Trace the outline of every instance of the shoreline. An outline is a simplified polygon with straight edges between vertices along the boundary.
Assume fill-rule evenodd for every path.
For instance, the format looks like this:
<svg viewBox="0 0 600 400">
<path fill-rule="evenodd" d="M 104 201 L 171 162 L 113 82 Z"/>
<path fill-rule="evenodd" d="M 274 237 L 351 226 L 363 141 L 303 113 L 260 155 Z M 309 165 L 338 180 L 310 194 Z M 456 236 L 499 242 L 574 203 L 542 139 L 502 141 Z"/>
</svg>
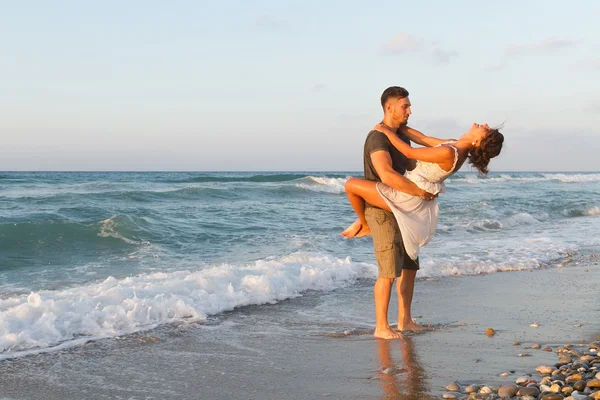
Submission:
<svg viewBox="0 0 600 400">
<path fill-rule="evenodd" d="M 64 350 L 0 362 L 0 396 L 16 399 L 36 399 L 43 392 L 46 399 L 104 399 L 108 398 L 215 399 L 440 399 L 452 381 L 497 387 L 512 383 L 523 374 L 534 373 L 537 366 L 556 364 L 556 354 L 544 351 L 544 347 L 591 341 L 600 331 L 600 311 L 594 301 L 600 276 L 597 258 L 592 258 L 587 250 L 563 266 L 515 272 L 418 280 L 415 293 L 414 313 L 420 323 L 431 324 L 436 331 L 406 335 L 404 340 L 381 341 L 373 338 L 372 282 L 364 282 L 329 293 L 316 293 L 270 305 L 245 307 L 212 317 L 205 323 L 158 327 L 151 331 L 94 342 Z M 390 309 L 390 316 L 396 315 L 395 294 Z M 490 337 L 484 333 L 490 327 L 498 333 Z M 529 349 L 536 342 L 541 349 Z M 507 371 L 515 371 L 508 376 L 500 376 Z"/>
</svg>

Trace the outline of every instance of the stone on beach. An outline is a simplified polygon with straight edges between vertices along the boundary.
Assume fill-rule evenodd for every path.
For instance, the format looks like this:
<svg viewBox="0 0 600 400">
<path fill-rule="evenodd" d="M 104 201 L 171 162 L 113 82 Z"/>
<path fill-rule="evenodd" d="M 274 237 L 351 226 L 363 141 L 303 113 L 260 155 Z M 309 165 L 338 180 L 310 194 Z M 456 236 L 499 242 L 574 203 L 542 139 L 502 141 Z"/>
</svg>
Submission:
<svg viewBox="0 0 600 400">
<path fill-rule="evenodd" d="M 562 388 L 559 384 L 555 383 L 550 387 L 550 391 L 554 393 L 560 393 L 562 392 Z"/>
<path fill-rule="evenodd" d="M 600 387 L 600 380 L 598 379 L 593 379 L 589 381 L 586 386 L 593 389 L 599 389 Z"/>
<path fill-rule="evenodd" d="M 497 334 L 497 332 L 492 328 L 488 328 L 485 332 L 485 334 L 489 336 L 493 336 Z"/>
<path fill-rule="evenodd" d="M 456 394 L 452 393 L 445 393 L 441 396 L 445 399 L 456 399 L 458 398 Z"/>
<path fill-rule="evenodd" d="M 494 392 L 493 389 L 488 386 L 485 386 L 481 388 L 480 393 L 483 394 L 489 394 Z"/>
<path fill-rule="evenodd" d="M 586 382 L 582 380 L 580 380 L 573 384 L 573 388 L 577 391 L 579 392 L 583 392 L 584 389 L 585 391 L 586 383 Z"/>
<path fill-rule="evenodd" d="M 569 399 L 576 400 L 587 400 L 588 398 L 588 396 L 584 394 L 580 393 L 574 393 L 569 397 L 568 397 Z"/>
<path fill-rule="evenodd" d="M 574 390 L 573 388 L 569 386 L 566 386 L 562 388 L 561 392 L 567 396 L 571 394 Z"/>
<path fill-rule="evenodd" d="M 459 383 L 455 381 L 446 386 L 446 389 L 452 392 L 459 392 L 461 391 L 461 387 Z"/>
<path fill-rule="evenodd" d="M 515 385 L 507 385 L 499 388 L 498 393 L 499 397 L 508 397 L 508 398 L 512 397 L 518 392 L 519 388 Z"/>
<path fill-rule="evenodd" d="M 521 387 L 517 393 L 519 396 L 528 396 L 537 397 L 540 393 L 539 389 L 535 387 L 523 387 L 522 389 Z"/>
<path fill-rule="evenodd" d="M 539 373 L 543 375 L 547 374 L 551 374 L 555 369 L 556 371 L 556 367 L 550 366 L 545 366 L 541 365 L 543 366 L 538 366 L 536 369 Z"/>
<path fill-rule="evenodd" d="M 565 398 L 560 394 L 553 393 L 551 394 L 547 394 L 543 396 L 542 396 L 541 400 L 562 400 Z"/>
<path fill-rule="evenodd" d="M 470 385 L 465 388 L 465 392 L 468 394 L 473 393 L 475 393 L 480 390 L 479 386 L 475 385 Z"/>
<path fill-rule="evenodd" d="M 573 361 L 570 357 L 566 356 L 561 356 L 559 359 L 559 363 L 562 364 L 568 364 L 573 362 Z"/>
</svg>

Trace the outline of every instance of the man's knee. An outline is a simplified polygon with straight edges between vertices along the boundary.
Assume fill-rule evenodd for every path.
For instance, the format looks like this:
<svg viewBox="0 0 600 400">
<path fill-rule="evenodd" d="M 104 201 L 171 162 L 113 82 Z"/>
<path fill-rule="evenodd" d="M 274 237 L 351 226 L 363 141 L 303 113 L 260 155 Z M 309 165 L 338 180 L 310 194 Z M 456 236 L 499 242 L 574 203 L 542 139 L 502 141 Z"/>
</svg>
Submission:
<svg viewBox="0 0 600 400">
<path fill-rule="evenodd" d="M 392 286 L 396 278 L 394 277 L 378 277 L 376 283 L 383 285 L 387 285 Z"/>
</svg>

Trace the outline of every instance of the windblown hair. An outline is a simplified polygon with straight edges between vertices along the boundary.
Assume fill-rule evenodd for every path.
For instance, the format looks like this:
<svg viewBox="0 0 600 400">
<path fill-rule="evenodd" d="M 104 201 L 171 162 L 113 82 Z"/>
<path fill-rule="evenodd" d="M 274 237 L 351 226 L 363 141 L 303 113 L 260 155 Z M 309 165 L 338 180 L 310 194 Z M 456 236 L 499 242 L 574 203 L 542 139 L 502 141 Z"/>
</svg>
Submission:
<svg viewBox="0 0 600 400">
<path fill-rule="evenodd" d="M 382 107 L 385 107 L 386 102 L 391 98 L 405 98 L 409 96 L 409 92 L 404 88 L 396 86 L 392 86 L 384 90 L 381 97 L 381 103 Z"/>
<path fill-rule="evenodd" d="M 499 155 L 503 145 L 504 137 L 497 128 L 490 131 L 481 141 L 480 146 L 471 150 L 468 155 L 469 163 L 473 165 L 480 173 L 486 174 L 489 172 L 487 167 L 491 159 Z"/>
</svg>

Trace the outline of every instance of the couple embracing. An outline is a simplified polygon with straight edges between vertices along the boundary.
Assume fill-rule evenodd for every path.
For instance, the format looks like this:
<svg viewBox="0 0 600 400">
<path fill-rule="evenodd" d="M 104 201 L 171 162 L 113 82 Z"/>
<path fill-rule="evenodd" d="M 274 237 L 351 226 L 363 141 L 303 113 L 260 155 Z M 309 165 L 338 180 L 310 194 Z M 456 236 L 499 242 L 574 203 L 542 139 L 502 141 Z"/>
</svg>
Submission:
<svg viewBox="0 0 600 400">
<path fill-rule="evenodd" d="M 368 134 L 364 148 L 364 179 L 351 178 L 344 184 L 349 201 L 359 218 L 341 234 L 349 238 L 372 235 L 379 274 L 374 289 L 376 316 L 375 338 L 393 339 L 402 337 L 400 332 L 423 330 L 410 315 L 416 275 L 419 268 L 419 249 L 430 241 L 435 233 L 439 211 L 435 198 L 445 191 L 444 180 L 456 172 L 468 161 L 481 173 L 486 174 L 490 159 L 499 155 L 505 138 L 497 129 L 493 129 L 486 125 L 473 124 L 470 130 L 456 140 L 440 139 L 424 135 L 420 132 L 407 126 L 411 108 L 408 90 L 396 86 L 385 89 L 381 97 L 381 102 L 384 112 L 383 120 Z M 396 283 L 398 298 L 398 324 L 396 331 L 389 326 L 387 315 L 394 279 Z M 425 147 L 411 148 L 411 141 Z"/>
</svg>

